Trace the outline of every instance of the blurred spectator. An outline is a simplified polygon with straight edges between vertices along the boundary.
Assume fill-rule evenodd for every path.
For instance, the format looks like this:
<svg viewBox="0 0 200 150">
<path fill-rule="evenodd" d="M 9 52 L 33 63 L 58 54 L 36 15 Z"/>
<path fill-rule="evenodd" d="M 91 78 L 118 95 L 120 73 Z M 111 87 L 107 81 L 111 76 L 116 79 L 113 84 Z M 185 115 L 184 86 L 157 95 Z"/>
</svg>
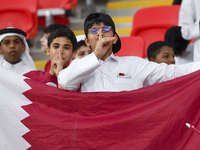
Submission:
<svg viewBox="0 0 200 150">
<path fill-rule="evenodd" d="M 165 63 L 169 65 L 170 64 L 175 64 L 174 55 L 175 57 L 172 45 L 167 42 L 162 41 L 158 41 L 156 42 L 155 42 L 149 45 L 148 49 L 147 50 L 148 60 L 151 61 L 158 63 Z"/>
</svg>

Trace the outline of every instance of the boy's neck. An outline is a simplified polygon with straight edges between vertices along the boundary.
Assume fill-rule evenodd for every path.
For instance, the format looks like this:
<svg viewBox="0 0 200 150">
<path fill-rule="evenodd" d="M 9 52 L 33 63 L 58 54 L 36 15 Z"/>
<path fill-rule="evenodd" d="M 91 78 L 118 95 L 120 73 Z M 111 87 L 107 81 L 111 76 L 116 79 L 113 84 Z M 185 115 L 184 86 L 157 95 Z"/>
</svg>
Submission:
<svg viewBox="0 0 200 150">
<path fill-rule="evenodd" d="M 110 51 L 107 51 L 105 55 L 100 58 L 100 59 L 104 61 L 112 54 L 112 50 L 108 50 Z"/>
<path fill-rule="evenodd" d="M 15 62 L 8 62 L 8 61 L 4 59 L 4 60 L 12 65 L 14 65 L 22 61 L 21 60 L 21 59 Z"/>
</svg>

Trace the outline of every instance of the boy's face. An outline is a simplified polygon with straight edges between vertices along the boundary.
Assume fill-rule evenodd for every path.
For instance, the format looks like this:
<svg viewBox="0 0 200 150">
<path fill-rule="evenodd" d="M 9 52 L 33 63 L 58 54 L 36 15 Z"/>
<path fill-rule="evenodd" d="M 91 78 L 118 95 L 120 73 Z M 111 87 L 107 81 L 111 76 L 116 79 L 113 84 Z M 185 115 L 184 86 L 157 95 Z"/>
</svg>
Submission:
<svg viewBox="0 0 200 150">
<path fill-rule="evenodd" d="M 84 45 L 82 46 L 73 53 L 73 57 L 74 59 L 79 58 L 80 59 L 92 53 L 92 49 L 91 51 L 90 47 Z"/>
<path fill-rule="evenodd" d="M 90 31 L 88 31 L 88 36 L 85 41 L 85 42 L 87 45 L 87 46 L 92 48 L 92 51 L 95 49 L 97 41 L 99 40 L 99 31 L 101 30 L 98 30 L 98 33 L 90 33 Z M 115 36 L 115 40 L 113 42 L 114 45 L 116 43 L 118 39 L 116 34 L 114 34 L 112 28 L 109 28 L 111 29 L 106 32 L 102 32 L 102 38 L 105 37 L 111 37 Z M 108 26 L 102 23 L 99 24 L 93 24 L 93 26 L 89 29 L 102 27 L 104 26 Z M 110 50 L 112 51 L 112 46 L 111 44 Z"/>
<path fill-rule="evenodd" d="M 155 57 L 157 58 L 153 60 L 154 62 L 161 63 L 163 62 L 169 65 L 170 64 L 175 64 L 174 56 L 175 56 L 172 48 L 168 46 L 164 46 L 160 49 L 160 53 Z"/>
<path fill-rule="evenodd" d="M 50 45 L 50 48 L 47 48 L 47 55 L 50 56 L 50 60 L 53 60 L 54 57 L 59 57 L 59 54 L 61 51 L 62 59 L 64 62 L 63 67 L 65 68 L 71 59 L 73 52 L 73 46 L 71 42 L 72 41 L 65 37 L 57 37 L 59 38 L 55 38 Z"/>
<path fill-rule="evenodd" d="M 41 50 L 44 52 L 48 51 L 47 50 L 47 46 L 48 48 L 47 44 L 48 40 L 48 35 L 49 37 L 50 33 L 44 33 L 43 37 L 40 39 L 41 46 Z"/>
<path fill-rule="evenodd" d="M 4 38 L 1 43 L 0 50 L 0 54 L 3 54 L 4 55 L 4 59 L 8 62 L 12 64 L 15 64 L 21 61 L 20 60 L 21 55 L 25 50 L 25 46 L 22 42 L 20 38 L 21 37 L 15 36 L 8 36 Z"/>
</svg>

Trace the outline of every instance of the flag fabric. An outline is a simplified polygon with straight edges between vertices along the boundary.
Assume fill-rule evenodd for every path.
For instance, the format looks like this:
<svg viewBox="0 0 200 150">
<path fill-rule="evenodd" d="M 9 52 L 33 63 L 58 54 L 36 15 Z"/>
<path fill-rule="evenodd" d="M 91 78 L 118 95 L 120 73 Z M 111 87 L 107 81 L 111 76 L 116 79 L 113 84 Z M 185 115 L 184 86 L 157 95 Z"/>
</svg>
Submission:
<svg viewBox="0 0 200 150">
<path fill-rule="evenodd" d="M 0 123 L 0 144 L 1 150 L 97 150 L 183 150 L 200 150 L 200 135 L 188 128 L 185 124 L 189 123 L 200 129 L 200 124 L 199 120 L 200 114 L 200 71 L 168 81 L 151 86 L 132 91 L 116 92 L 106 92 L 84 93 L 66 91 L 40 83 L 0 68 Z"/>
</svg>

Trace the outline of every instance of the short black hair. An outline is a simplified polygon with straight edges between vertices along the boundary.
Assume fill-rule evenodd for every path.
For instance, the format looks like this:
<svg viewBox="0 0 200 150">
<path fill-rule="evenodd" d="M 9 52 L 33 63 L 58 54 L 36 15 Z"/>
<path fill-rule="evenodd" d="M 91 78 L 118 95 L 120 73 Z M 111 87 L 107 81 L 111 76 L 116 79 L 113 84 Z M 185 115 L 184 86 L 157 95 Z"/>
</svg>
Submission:
<svg viewBox="0 0 200 150">
<path fill-rule="evenodd" d="M 66 28 L 68 27 L 65 25 L 64 25 L 57 23 L 53 23 L 55 24 L 50 24 L 50 25 L 44 28 L 44 33 L 47 33 L 45 34 L 51 33 L 61 28 L 67 27 Z"/>
<path fill-rule="evenodd" d="M 163 41 L 157 41 L 153 43 L 149 45 L 149 46 L 147 50 L 148 61 L 149 60 L 151 59 L 149 58 L 154 58 L 155 59 L 158 54 L 159 54 L 162 47 L 164 46 L 168 46 L 172 48 L 173 49 L 172 45 L 170 43 Z"/>
<path fill-rule="evenodd" d="M 173 26 L 167 30 L 165 34 L 165 41 L 170 43 L 173 47 L 174 51 L 174 53 L 176 56 L 180 55 L 185 51 L 187 47 L 190 42 L 190 40 L 187 40 L 183 39 L 181 32 L 181 27 L 179 26 Z"/>
<path fill-rule="evenodd" d="M 82 46 L 87 46 L 84 40 L 80 40 L 82 41 L 77 42 L 75 50 L 76 49 L 77 50 L 78 49 Z"/>
<path fill-rule="evenodd" d="M 50 46 L 54 39 L 60 37 L 64 37 L 68 38 L 71 42 L 73 46 L 73 51 L 75 50 L 77 41 L 76 38 L 75 33 L 74 35 L 73 31 L 68 28 L 61 28 L 51 33 L 48 38 L 48 46 L 50 49 Z"/>
</svg>

